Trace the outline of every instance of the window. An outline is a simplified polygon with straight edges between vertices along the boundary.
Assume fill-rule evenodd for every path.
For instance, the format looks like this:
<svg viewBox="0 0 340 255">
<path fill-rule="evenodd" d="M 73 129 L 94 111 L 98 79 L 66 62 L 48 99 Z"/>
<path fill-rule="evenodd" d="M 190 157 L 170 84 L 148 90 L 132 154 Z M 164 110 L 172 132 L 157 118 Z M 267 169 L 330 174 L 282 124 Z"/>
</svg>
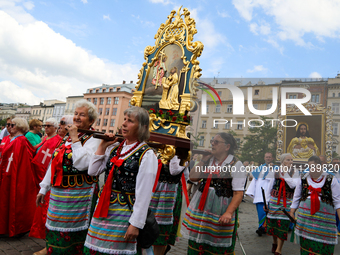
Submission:
<svg viewBox="0 0 340 255">
<path fill-rule="evenodd" d="M 219 104 L 217 105 L 216 106 L 215 111 L 216 113 L 220 113 L 221 108 Z"/>
<path fill-rule="evenodd" d="M 253 106 L 257 111 L 258 107 L 258 104 L 253 104 Z"/>
<path fill-rule="evenodd" d="M 332 127 L 333 125 L 333 135 L 338 135 L 338 123 L 333 123 Z"/>
<path fill-rule="evenodd" d="M 242 130 L 243 128 L 243 122 L 242 121 L 238 121 L 237 128 L 237 130 Z"/>
<path fill-rule="evenodd" d="M 335 93 L 333 93 L 332 96 L 335 97 Z"/>
<path fill-rule="evenodd" d="M 93 104 L 96 105 L 97 105 L 97 98 L 94 98 L 93 100 Z"/>
<path fill-rule="evenodd" d="M 118 104 L 119 102 L 119 97 L 114 97 L 114 104 Z"/>
<path fill-rule="evenodd" d="M 106 133 L 106 130 L 103 129 L 102 132 Z"/>
<path fill-rule="evenodd" d="M 204 136 L 200 136 L 199 142 L 199 146 L 204 146 Z"/>
<path fill-rule="evenodd" d="M 202 128 L 206 128 L 207 121 L 206 120 L 202 120 Z"/>
<path fill-rule="evenodd" d="M 104 103 L 104 98 L 100 98 L 100 105 L 103 105 Z"/>
<path fill-rule="evenodd" d="M 332 103 L 332 110 L 334 113 L 335 114 L 339 114 L 339 103 Z"/>
<path fill-rule="evenodd" d="M 219 128 L 218 127 L 218 124 L 216 122 L 213 127 L 215 129 Z"/>
<path fill-rule="evenodd" d="M 110 108 L 106 108 L 105 113 L 105 115 L 109 115 Z"/>
<path fill-rule="evenodd" d="M 267 108 L 265 109 L 269 110 L 272 106 L 272 104 L 267 104 Z"/>
<path fill-rule="evenodd" d="M 99 126 L 101 122 L 101 121 L 100 117 L 97 121 L 97 126 Z"/>
<path fill-rule="evenodd" d="M 108 122 L 108 119 L 104 119 L 103 126 L 107 126 Z"/>
<path fill-rule="evenodd" d="M 226 123 L 224 128 L 226 129 L 230 129 L 230 123 L 228 122 Z"/>
<path fill-rule="evenodd" d="M 318 103 L 319 103 L 319 94 L 313 94 L 312 93 L 311 102 Z"/>
<path fill-rule="evenodd" d="M 207 103 L 206 108 L 206 112 L 209 113 L 209 105 Z"/>
<path fill-rule="evenodd" d="M 41 110 L 39 110 L 39 116 L 41 114 Z"/>
<path fill-rule="evenodd" d="M 106 90 L 107 89 L 103 89 L 102 92 L 105 92 Z"/>
<path fill-rule="evenodd" d="M 115 119 L 111 119 L 110 124 L 111 127 L 114 127 L 115 125 Z"/>
<path fill-rule="evenodd" d="M 111 97 L 108 97 L 107 100 L 107 104 L 109 104 L 110 106 L 111 102 Z"/>
<path fill-rule="evenodd" d="M 297 97 L 297 95 L 289 95 L 289 99 L 296 99 Z"/>
<path fill-rule="evenodd" d="M 240 138 L 236 138 L 235 140 L 236 140 L 238 146 L 240 144 L 241 140 Z"/>
<path fill-rule="evenodd" d="M 259 95 L 259 90 L 255 90 L 254 95 Z"/>
<path fill-rule="evenodd" d="M 218 91 L 218 94 L 221 98 L 222 94 L 222 91 Z"/>
<path fill-rule="evenodd" d="M 102 115 L 102 108 L 99 108 L 98 111 L 99 115 Z"/>
<path fill-rule="evenodd" d="M 91 98 L 88 98 L 87 101 L 90 102 L 91 102 Z"/>
<path fill-rule="evenodd" d="M 112 112 L 112 116 L 116 116 L 117 112 L 117 108 L 113 108 Z"/>
<path fill-rule="evenodd" d="M 338 93 L 338 97 L 340 97 L 340 93 Z"/>
<path fill-rule="evenodd" d="M 337 152 L 337 146 L 332 146 L 332 152 Z"/>
<path fill-rule="evenodd" d="M 232 112 L 232 104 L 228 104 L 230 105 L 227 105 L 227 112 Z"/>
<path fill-rule="evenodd" d="M 117 88 L 116 92 L 117 90 L 117 92 L 120 91 L 120 88 Z"/>
</svg>

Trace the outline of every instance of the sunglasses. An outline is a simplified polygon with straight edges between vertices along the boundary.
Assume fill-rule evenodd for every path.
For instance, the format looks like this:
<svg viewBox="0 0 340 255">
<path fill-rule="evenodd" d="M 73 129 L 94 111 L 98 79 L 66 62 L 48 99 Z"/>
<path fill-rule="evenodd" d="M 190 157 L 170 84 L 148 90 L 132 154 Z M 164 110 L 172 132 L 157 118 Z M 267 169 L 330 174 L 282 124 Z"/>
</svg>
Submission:
<svg viewBox="0 0 340 255">
<path fill-rule="evenodd" d="M 216 145 L 220 143 L 226 143 L 224 141 L 212 140 L 209 142 L 213 145 Z"/>
<path fill-rule="evenodd" d="M 43 125 L 43 127 L 47 127 L 48 128 L 53 127 L 53 125 L 45 124 L 47 125 Z"/>
<path fill-rule="evenodd" d="M 8 127 L 11 126 L 11 123 L 6 123 L 7 128 Z"/>
<path fill-rule="evenodd" d="M 65 125 L 67 123 L 65 121 L 61 120 L 60 123 L 60 125 Z"/>
<path fill-rule="evenodd" d="M 12 128 L 17 125 L 15 124 L 10 124 L 11 128 Z"/>
</svg>

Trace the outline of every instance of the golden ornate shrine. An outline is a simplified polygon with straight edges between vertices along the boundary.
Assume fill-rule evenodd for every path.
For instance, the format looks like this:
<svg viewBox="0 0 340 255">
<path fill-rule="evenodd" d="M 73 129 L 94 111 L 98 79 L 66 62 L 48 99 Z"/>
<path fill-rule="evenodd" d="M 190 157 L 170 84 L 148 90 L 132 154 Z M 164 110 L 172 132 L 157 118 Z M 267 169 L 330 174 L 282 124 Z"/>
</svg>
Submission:
<svg viewBox="0 0 340 255">
<path fill-rule="evenodd" d="M 161 150 L 161 159 L 165 162 L 171 159 L 176 153 L 176 148 L 185 148 L 189 150 L 190 146 L 185 145 L 185 141 L 190 142 L 185 132 L 186 128 L 190 123 L 189 111 L 193 109 L 197 106 L 196 100 L 196 81 L 201 75 L 201 70 L 197 58 L 200 57 L 204 47 L 202 43 L 198 41 L 193 42 L 193 37 L 197 33 L 196 24 L 186 7 L 181 14 L 181 7 L 176 11 L 172 10 L 165 23 L 161 24 L 155 36 L 155 45 L 146 47 L 144 51 L 144 57 L 145 61 L 142 66 L 138 75 L 138 80 L 135 92 L 131 100 L 131 105 L 142 107 L 148 110 L 150 114 L 150 122 L 151 140 L 159 142 L 159 139 L 164 138 L 163 144 L 168 144 Z"/>
<path fill-rule="evenodd" d="M 276 159 L 280 161 L 280 156 L 285 153 L 292 153 L 291 148 L 295 138 L 298 126 L 301 124 L 306 126 L 311 138 L 306 140 L 307 143 L 311 144 L 319 155 L 325 155 L 327 159 L 327 163 L 330 163 L 332 159 L 332 140 L 333 136 L 332 125 L 333 112 L 330 107 L 326 108 L 319 104 L 313 103 L 307 103 L 302 105 L 313 115 L 311 116 L 306 116 L 301 112 L 299 108 L 294 105 L 294 107 L 287 108 L 286 116 L 280 115 L 281 109 L 279 109 L 279 117 L 277 136 L 277 142 Z M 307 157 L 301 157 L 296 153 L 293 157 L 294 162 L 301 163 L 306 163 L 308 159 L 309 153 L 308 152 L 304 154 L 302 152 L 301 155 L 308 155 Z M 290 119 L 294 119 L 297 123 L 297 127 L 285 127 L 282 125 L 282 121 L 286 122 L 285 126 L 292 125 L 287 123 Z"/>
</svg>

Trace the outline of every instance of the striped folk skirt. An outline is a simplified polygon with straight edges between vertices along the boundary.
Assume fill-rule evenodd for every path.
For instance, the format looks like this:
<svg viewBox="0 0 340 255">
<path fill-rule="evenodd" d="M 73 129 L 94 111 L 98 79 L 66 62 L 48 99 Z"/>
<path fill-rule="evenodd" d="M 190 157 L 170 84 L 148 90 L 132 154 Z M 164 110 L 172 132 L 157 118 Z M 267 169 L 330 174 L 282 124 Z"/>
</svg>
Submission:
<svg viewBox="0 0 340 255">
<path fill-rule="evenodd" d="M 298 210 L 296 227 L 295 228 L 295 235 L 300 238 L 301 251 L 307 251 L 311 254 L 333 254 L 328 251 L 331 246 L 333 246 L 338 243 L 337 228 L 336 229 L 335 210 L 332 206 L 320 201 L 320 210 L 313 215 L 310 214 L 310 210 L 311 206 L 310 198 L 307 198 L 306 201 L 301 201 Z M 301 240 L 303 241 L 301 244 Z"/>
<path fill-rule="evenodd" d="M 159 225 L 160 230 L 160 234 L 156 241 L 155 241 L 154 245 L 159 246 L 175 245 L 176 238 L 178 230 L 181 213 L 182 201 L 182 186 L 179 182 L 179 184 L 167 184 L 168 188 L 171 185 L 177 185 L 176 190 L 175 198 L 173 199 L 171 198 L 167 203 L 164 199 L 164 195 L 160 194 L 164 192 L 159 191 L 160 195 L 158 195 L 158 204 L 156 198 L 155 193 L 158 192 L 157 189 L 152 198 L 150 205 L 151 210 L 153 211 L 155 215 L 162 215 L 162 211 L 167 212 L 167 210 L 170 210 L 171 216 L 171 221 L 169 216 L 168 219 L 167 224 L 164 224 L 164 218 L 156 217 L 157 222 Z M 164 204 L 169 206 L 168 209 L 159 205 Z M 158 205 L 157 207 L 154 205 Z"/>
<path fill-rule="evenodd" d="M 129 220 L 132 213 L 127 204 L 122 205 L 117 201 L 114 203 L 110 203 L 108 215 L 106 218 L 93 218 L 90 225 L 84 246 L 85 246 L 85 254 L 137 254 L 140 252 L 137 248 L 137 240 L 129 241 L 124 240 L 124 236 L 129 226 Z"/>
<path fill-rule="evenodd" d="M 282 197 L 279 204 L 277 204 L 278 198 L 276 197 L 271 197 L 270 201 L 269 202 L 269 211 L 267 217 L 267 234 L 270 235 L 280 238 L 282 240 L 286 241 L 288 237 L 288 234 L 290 222 L 289 218 L 278 208 L 283 207 L 283 201 Z M 293 200 L 287 198 L 286 201 L 286 211 L 289 212 L 292 201 Z"/>
<path fill-rule="evenodd" d="M 204 210 L 202 211 L 198 209 L 202 194 L 203 192 L 197 191 L 191 201 L 183 220 L 181 232 L 184 237 L 190 240 L 188 253 L 189 255 L 190 247 L 195 247 L 199 244 L 201 254 L 204 254 L 206 248 L 207 254 L 213 246 L 216 254 L 233 254 L 235 243 L 236 231 L 237 213 L 234 212 L 231 223 L 224 225 L 218 223 L 219 218 L 226 212 L 227 208 L 231 201 L 232 197 L 229 198 L 225 197 L 218 197 L 215 193 L 214 188 L 209 188 L 209 192 L 205 204 Z"/>
<path fill-rule="evenodd" d="M 46 243 L 48 254 L 83 254 L 83 246 L 85 241 L 87 230 L 89 226 L 98 195 L 98 183 L 89 184 L 85 183 L 81 187 L 65 188 L 67 189 L 52 187 L 50 196 L 49 207 L 47 212 L 46 231 Z"/>
</svg>

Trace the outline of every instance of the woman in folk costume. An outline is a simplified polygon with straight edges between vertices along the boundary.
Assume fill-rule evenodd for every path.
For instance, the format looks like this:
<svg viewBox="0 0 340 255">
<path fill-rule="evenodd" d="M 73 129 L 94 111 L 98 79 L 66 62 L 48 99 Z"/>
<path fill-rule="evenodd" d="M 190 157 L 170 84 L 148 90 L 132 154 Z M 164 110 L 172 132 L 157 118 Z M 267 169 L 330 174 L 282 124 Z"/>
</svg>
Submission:
<svg viewBox="0 0 340 255">
<path fill-rule="evenodd" d="M 34 202 L 37 191 L 37 187 L 34 182 L 33 175 L 33 170 L 31 164 L 35 150 L 23 134 L 28 131 L 28 125 L 26 120 L 22 118 L 13 118 L 11 125 L 10 134 L 12 138 L 5 146 L 2 152 L 2 160 L 0 166 L 0 235 L 6 234 L 10 237 L 18 235 L 18 236 L 22 236 L 30 230 L 36 208 Z"/>
<path fill-rule="evenodd" d="M 241 170 L 243 166 L 241 162 L 237 160 L 233 154 L 237 146 L 236 141 L 231 134 L 223 133 L 218 133 L 211 142 L 212 146 L 211 155 L 204 156 L 202 161 L 191 170 L 189 178 L 193 181 L 203 180 L 198 191 L 194 195 L 186 212 L 181 232 L 185 238 L 189 239 L 188 254 L 197 254 L 201 255 L 206 254 L 234 254 L 237 225 L 237 209 L 242 200 L 244 191 L 244 186 L 246 178 L 246 172 Z"/>
<path fill-rule="evenodd" d="M 44 126 L 46 135 L 41 143 L 37 147 L 36 154 L 32 162 L 34 170 L 34 178 L 38 187 L 40 182 L 42 181 L 46 173 L 48 167 L 52 158 L 53 153 L 56 147 L 61 143 L 62 137 L 57 134 L 58 123 L 56 119 L 50 118 L 46 120 Z M 46 239 L 46 227 L 45 227 L 47 215 L 47 211 L 49 203 L 50 191 L 48 191 L 43 199 L 45 200 L 43 204 L 37 204 L 37 206 L 33 222 L 29 236 L 41 239 Z M 43 255 L 47 254 L 47 249 L 45 248 L 42 250 L 34 253 L 33 255 Z M 68 125 L 73 123 L 72 117 Z"/>
<path fill-rule="evenodd" d="M 84 254 L 141 254 L 141 250 L 137 245 L 136 239 L 139 234 L 139 230 L 144 228 L 153 187 L 157 170 L 157 159 L 155 153 L 145 142 L 149 137 L 149 114 L 145 109 L 138 107 L 132 107 L 124 111 L 124 120 L 122 126 L 122 134 L 125 139 L 120 143 L 113 141 L 102 141 L 90 161 L 89 174 L 94 176 L 105 172 L 105 183 L 101 190 L 94 215 L 85 242 Z M 113 137 L 113 134 L 107 134 L 108 136 Z"/>
<path fill-rule="evenodd" d="M 89 176 L 87 172 L 90 159 L 98 147 L 100 140 L 94 138 L 90 135 L 78 132 L 78 129 L 90 129 L 98 115 L 96 108 L 93 104 L 85 100 L 80 100 L 75 105 L 75 110 L 72 124 L 67 125 L 68 133 L 63 139 L 59 147 L 55 150 L 52 161 L 43 180 L 40 184 L 41 188 L 37 197 L 37 204 L 43 203 L 45 194 L 51 189 L 46 225 L 47 230 L 46 237 L 46 242 L 47 254 L 83 254 L 83 246 L 97 197 L 98 189 L 98 178 Z"/>
<path fill-rule="evenodd" d="M 171 249 L 171 245 L 175 245 L 176 237 L 178 230 L 182 204 L 182 186 L 185 193 L 187 193 L 186 188 L 186 183 L 184 173 L 186 167 L 180 165 L 181 159 L 176 155 L 170 160 L 169 164 L 162 164 L 160 163 L 156 179 L 150 204 L 150 208 L 154 214 L 160 229 L 160 234 L 155 243 L 154 244 L 154 251 L 155 255 L 162 255 Z"/>
<path fill-rule="evenodd" d="M 290 213 L 293 218 L 296 210 L 298 209 L 296 226 L 295 229 L 295 235 L 299 238 L 300 246 L 300 254 L 305 255 L 309 254 L 314 255 L 320 254 L 325 255 L 330 255 L 334 253 L 334 247 L 338 240 L 335 216 L 335 210 L 340 216 L 340 185 L 337 180 L 333 176 L 322 170 L 322 163 L 318 156 L 313 156 L 308 159 L 309 168 L 309 172 L 303 176 L 301 181 L 298 182 L 295 191 Z"/>
<path fill-rule="evenodd" d="M 269 201 L 269 211 L 267 215 L 267 234 L 273 236 L 273 240 L 272 251 L 275 255 L 280 255 L 284 243 L 287 239 L 289 229 L 290 221 L 288 217 L 279 209 L 282 207 L 286 208 L 284 209 L 289 212 L 293 197 L 296 184 L 299 177 L 299 173 L 292 168 L 293 159 L 290 153 L 285 153 L 287 154 L 282 154 L 280 159 L 281 163 L 281 167 L 275 167 L 273 172 L 270 172 L 268 178 L 270 178 L 270 182 L 269 187 L 272 187 L 270 192 L 271 196 L 267 201 Z"/>
</svg>

